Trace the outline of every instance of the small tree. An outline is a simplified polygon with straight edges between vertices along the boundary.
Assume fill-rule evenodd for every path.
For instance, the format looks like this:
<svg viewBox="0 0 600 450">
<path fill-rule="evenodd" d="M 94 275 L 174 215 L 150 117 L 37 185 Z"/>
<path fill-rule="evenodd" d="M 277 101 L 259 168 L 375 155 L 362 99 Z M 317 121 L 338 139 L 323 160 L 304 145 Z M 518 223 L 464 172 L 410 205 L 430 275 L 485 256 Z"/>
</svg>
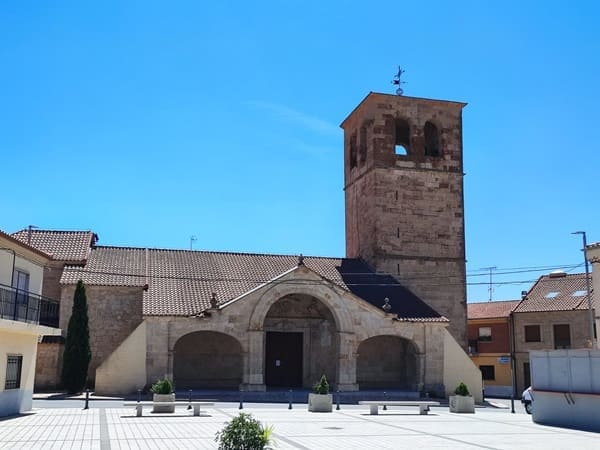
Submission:
<svg viewBox="0 0 600 450">
<path fill-rule="evenodd" d="M 272 426 L 265 427 L 257 420 L 253 418 L 250 414 L 241 413 L 229 422 L 225 423 L 225 427 L 216 433 L 215 441 L 218 443 L 219 450 L 262 450 L 271 443 L 271 438 L 273 430 Z"/>
<path fill-rule="evenodd" d="M 77 393 L 82 391 L 86 384 L 88 368 L 91 358 L 91 353 L 89 339 L 88 308 L 85 287 L 81 279 L 79 280 L 76 287 L 73 302 L 72 313 L 68 325 L 63 361 L 62 379 L 63 387 L 70 393 Z"/>
</svg>

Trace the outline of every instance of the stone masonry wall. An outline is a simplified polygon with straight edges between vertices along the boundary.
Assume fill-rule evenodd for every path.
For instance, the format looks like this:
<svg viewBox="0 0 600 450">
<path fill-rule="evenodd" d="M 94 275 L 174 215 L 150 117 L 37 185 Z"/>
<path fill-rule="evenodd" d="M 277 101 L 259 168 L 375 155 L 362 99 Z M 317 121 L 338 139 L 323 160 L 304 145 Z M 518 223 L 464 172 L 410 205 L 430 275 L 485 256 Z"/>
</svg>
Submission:
<svg viewBox="0 0 600 450">
<path fill-rule="evenodd" d="M 42 291 L 42 295 L 51 299 L 59 301 L 61 297 L 61 291 L 60 278 L 61 278 L 64 266 L 64 263 L 57 261 L 52 261 L 46 268 L 45 266 Z"/>
<path fill-rule="evenodd" d="M 423 300 L 451 321 L 449 330 L 462 347 L 466 349 L 466 285 L 462 149 L 462 103 L 449 102 L 378 94 L 370 94 L 344 122 L 345 145 L 346 248 L 348 257 L 362 257 L 378 271 L 390 273 Z M 441 156 L 435 157 L 425 155 L 424 126 L 427 121 L 434 123 L 439 131 Z M 410 141 L 407 156 L 395 154 L 396 119 L 406 121 L 410 128 Z M 366 151 L 365 157 L 352 164 L 353 145 Z"/>
<path fill-rule="evenodd" d="M 100 286 L 86 286 L 92 359 L 89 370 L 89 378 L 92 383 L 95 377 L 95 370 L 123 341 L 142 321 L 142 289 L 138 287 Z M 75 286 L 64 286 L 61 297 L 60 324 L 64 337 L 67 333 L 68 321 L 71 315 Z"/>
<path fill-rule="evenodd" d="M 64 348 L 64 344 L 60 343 L 40 343 L 37 347 L 36 367 L 35 380 L 34 385 L 36 390 L 55 390 L 60 385 L 62 366 L 62 360 Z"/>
</svg>

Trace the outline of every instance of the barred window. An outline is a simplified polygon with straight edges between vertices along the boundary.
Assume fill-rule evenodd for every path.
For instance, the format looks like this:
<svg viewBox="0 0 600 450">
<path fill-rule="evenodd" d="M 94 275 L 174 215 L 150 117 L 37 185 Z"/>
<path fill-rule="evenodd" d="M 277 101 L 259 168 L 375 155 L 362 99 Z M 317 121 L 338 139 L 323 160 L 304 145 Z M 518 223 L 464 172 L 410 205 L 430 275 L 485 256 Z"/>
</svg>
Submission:
<svg viewBox="0 0 600 450">
<path fill-rule="evenodd" d="M 495 367 L 492 365 L 480 365 L 479 367 L 482 374 L 482 379 L 485 380 L 495 380 Z"/>
<path fill-rule="evenodd" d="M 22 367 L 23 355 L 8 355 L 7 364 L 6 374 L 5 389 L 19 389 L 20 387 Z"/>
</svg>

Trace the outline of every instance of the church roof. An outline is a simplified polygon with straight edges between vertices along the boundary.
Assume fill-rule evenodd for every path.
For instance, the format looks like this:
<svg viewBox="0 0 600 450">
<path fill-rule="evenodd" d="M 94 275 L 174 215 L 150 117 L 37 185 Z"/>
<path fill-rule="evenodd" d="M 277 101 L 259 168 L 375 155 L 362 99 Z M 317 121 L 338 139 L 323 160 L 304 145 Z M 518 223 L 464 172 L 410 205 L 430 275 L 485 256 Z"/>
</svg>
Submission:
<svg viewBox="0 0 600 450">
<path fill-rule="evenodd" d="M 228 302 L 296 267 L 298 263 L 298 255 L 281 255 L 137 248 L 97 246 L 92 249 L 85 266 L 66 266 L 61 279 L 61 284 L 74 284 L 80 279 L 90 285 L 147 287 L 143 295 L 143 315 L 168 315 L 187 316 L 197 314 L 209 308 L 211 296 L 214 291 L 219 304 Z M 306 266 L 324 278 L 379 308 L 387 297 L 391 306 L 390 312 L 398 315 L 400 320 L 431 321 L 448 321 L 389 275 L 376 273 L 363 261 L 359 259 L 316 257 L 306 256 L 303 261 Z"/>
<path fill-rule="evenodd" d="M 74 263 L 85 263 L 91 248 L 95 243 L 98 238 L 96 234 L 90 231 L 62 231 L 60 230 L 24 229 L 12 234 L 13 237 L 40 250 L 45 253 L 52 256 L 53 260 L 64 261 Z"/>
</svg>

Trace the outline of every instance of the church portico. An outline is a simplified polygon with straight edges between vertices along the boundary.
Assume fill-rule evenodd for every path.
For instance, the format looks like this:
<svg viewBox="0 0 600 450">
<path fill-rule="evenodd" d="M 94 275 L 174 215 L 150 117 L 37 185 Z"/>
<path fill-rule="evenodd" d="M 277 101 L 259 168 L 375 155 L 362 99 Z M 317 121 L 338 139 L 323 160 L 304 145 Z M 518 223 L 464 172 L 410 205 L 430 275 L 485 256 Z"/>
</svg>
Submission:
<svg viewBox="0 0 600 450">
<path fill-rule="evenodd" d="M 314 297 L 304 294 L 289 294 L 273 304 L 266 315 L 263 326 L 265 341 L 265 383 L 267 387 L 301 387 L 310 388 L 324 373 L 331 384 L 337 384 L 337 360 L 331 356 L 339 354 L 338 334 L 332 314 L 324 304 Z"/>
</svg>

